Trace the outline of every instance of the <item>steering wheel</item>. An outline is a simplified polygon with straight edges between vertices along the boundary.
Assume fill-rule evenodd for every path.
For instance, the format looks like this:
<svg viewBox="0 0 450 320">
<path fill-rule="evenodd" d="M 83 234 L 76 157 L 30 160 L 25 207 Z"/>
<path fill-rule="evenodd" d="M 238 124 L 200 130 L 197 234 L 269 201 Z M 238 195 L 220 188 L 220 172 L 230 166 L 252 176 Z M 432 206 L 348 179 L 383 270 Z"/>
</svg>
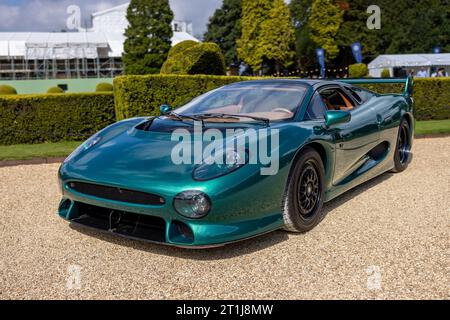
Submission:
<svg viewBox="0 0 450 320">
<path fill-rule="evenodd" d="M 286 108 L 281 107 L 277 107 L 277 108 L 272 109 L 272 112 L 279 112 L 288 113 L 289 115 L 293 115 L 293 112 L 289 110 Z"/>
</svg>

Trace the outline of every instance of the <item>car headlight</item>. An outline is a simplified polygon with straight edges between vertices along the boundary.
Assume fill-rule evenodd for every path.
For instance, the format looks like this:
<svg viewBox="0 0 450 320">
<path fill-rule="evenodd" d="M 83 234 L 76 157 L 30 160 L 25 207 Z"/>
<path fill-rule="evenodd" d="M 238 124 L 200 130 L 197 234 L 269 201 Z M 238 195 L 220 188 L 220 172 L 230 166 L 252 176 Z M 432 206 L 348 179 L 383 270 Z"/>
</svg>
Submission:
<svg viewBox="0 0 450 320">
<path fill-rule="evenodd" d="M 101 141 L 101 137 L 97 134 L 94 135 L 88 139 L 70 154 L 64 161 L 64 163 L 68 162 L 81 152 L 88 150 L 97 144 Z"/>
<path fill-rule="evenodd" d="M 183 192 L 177 195 L 174 199 L 173 205 L 176 211 L 181 215 L 185 217 L 193 219 L 197 219 L 205 217 L 209 212 L 211 208 L 211 201 L 207 195 L 200 191 L 191 190 Z"/>
<path fill-rule="evenodd" d="M 225 175 L 235 171 L 244 166 L 248 162 L 249 158 L 247 151 L 239 152 L 233 149 L 227 149 L 218 155 L 218 156 L 205 159 L 204 163 L 196 167 L 193 171 L 193 176 L 194 180 L 201 181 L 205 181 L 214 179 Z"/>
</svg>

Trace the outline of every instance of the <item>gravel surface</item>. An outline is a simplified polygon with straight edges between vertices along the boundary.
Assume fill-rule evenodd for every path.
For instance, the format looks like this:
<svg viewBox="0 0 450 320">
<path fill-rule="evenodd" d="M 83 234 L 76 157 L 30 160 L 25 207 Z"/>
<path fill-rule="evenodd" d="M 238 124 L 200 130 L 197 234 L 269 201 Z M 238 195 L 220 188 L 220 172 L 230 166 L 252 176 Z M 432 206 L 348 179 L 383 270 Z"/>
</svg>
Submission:
<svg viewBox="0 0 450 320">
<path fill-rule="evenodd" d="M 55 214 L 60 197 L 57 185 L 57 164 L 51 164 L 0 168 L 0 299 L 115 299 L 119 298 L 128 299 L 313 299 L 355 299 L 450 299 L 450 137 L 416 140 L 414 161 L 405 173 L 399 174 L 385 174 L 345 194 L 326 205 L 328 215 L 316 229 L 304 235 L 291 234 L 279 231 L 251 240 L 216 249 L 193 251 L 138 242 L 96 232 L 72 228 Z"/>
</svg>

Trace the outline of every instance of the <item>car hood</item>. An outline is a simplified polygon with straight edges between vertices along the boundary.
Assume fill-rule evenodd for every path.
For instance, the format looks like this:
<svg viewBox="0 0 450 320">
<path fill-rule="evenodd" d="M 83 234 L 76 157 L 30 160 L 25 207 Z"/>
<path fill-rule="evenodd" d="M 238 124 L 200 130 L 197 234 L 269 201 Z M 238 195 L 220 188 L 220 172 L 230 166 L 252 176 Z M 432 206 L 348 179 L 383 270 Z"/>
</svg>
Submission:
<svg viewBox="0 0 450 320">
<path fill-rule="evenodd" d="M 147 131 L 136 129 L 144 122 L 137 121 L 128 121 L 126 126 L 118 124 L 106 129 L 99 133 L 101 140 L 90 149 L 81 151 L 61 166 L 60 174 L 64 180 L 75 180 L 88 181 L 108 185 L 134 187 L 138 189 L 145 189 L 153 184 L 161 183 L 175 187 L 179 186 L 194 185 L 199 184 L 191 178 L 195 164 L 174 164 L 172 157 L 173 148 L 181 142 L 172 140 L 173 130 Z M 181 124 L 181 128 L 187 129 L 192 126 Z M 210 142 L 204 142 L 200 140 L 203 147 Z"/>
</svg>

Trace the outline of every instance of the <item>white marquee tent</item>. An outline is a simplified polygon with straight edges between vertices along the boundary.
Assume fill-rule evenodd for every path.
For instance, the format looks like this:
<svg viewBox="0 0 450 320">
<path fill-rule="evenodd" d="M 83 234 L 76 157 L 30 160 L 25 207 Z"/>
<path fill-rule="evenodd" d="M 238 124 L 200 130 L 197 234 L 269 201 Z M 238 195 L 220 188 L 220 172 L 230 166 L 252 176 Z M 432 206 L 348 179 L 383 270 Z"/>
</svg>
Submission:
<svg viewBox="0 0 450 320">
<path fill-rule="evenodd" d="M 380 55 L 368 65 L 370 77 L 380 77 L 383 69 L 389 69 L 392 77 L 394 68 L 406 68 L 415 72 L 415 73 L 423 67 L 427 70 L 429 75 L 432 67 L 444 67 L 449 74 L 450 72 L 450 53 L 445 53 L 441 54 L 409 54 L 387 55 Z"/>
</svg>

